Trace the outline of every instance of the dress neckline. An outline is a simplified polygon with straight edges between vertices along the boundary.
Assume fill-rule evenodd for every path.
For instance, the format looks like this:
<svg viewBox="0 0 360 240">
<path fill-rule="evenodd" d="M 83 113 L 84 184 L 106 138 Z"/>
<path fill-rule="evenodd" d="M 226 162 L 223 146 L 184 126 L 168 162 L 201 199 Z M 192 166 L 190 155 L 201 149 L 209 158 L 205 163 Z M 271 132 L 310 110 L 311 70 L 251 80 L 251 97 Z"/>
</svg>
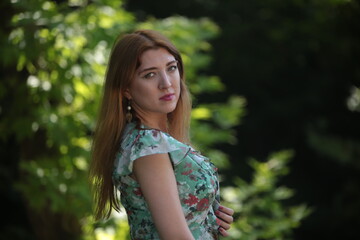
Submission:
<svg viewBox="0 0 360 240">
<path fill-rule="evenodd" d="M 133 122 L 128 123 L 128 125 L 132 126 L 130 127 L 138 130 L 155 130 L 165 134 L 172 137 L 173 138 L 173 136 L 172 136 L 167 132 L 165 132 L 157 128 L 154 128 L 146 125 L 142 123 L 138 123 L 133 121 Z"/>
</svg>

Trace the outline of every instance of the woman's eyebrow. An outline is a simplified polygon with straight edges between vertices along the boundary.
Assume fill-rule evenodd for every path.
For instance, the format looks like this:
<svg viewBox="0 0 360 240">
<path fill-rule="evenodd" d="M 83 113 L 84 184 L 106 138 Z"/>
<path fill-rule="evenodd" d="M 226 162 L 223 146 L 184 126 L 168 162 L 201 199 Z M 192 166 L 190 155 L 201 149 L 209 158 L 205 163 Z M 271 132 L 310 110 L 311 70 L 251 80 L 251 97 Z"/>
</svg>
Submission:
<svg viewBox="0 0 360 240">
<path fill-rule="evenodd" d="M 158 68 L 154 67 L 148 67 L 150 68 L 146 68 L 138 72 L 139 75 L 144 72 L 151 70 L 155 70 Z M 169 62 L 165 65 L 167 66 L 171 65 L 171 64 L 179 62 L 177 60 L 173 60 Z"/>
<path fill-rule="evenodd" d="M 144 72 L 151 70 L 155 70 L 158 68 L 154 67 L 149 67 L 151 68 L 146 68 L 138 72 L 138 76 L 139 75 Z"/>
<path fill-rule="evenodd" d="M 169 62 L 165 65 L 167 66 L 171 65 L 171 64 L 179 62 L 177 60 L 173 60 Z"/>
</svg>

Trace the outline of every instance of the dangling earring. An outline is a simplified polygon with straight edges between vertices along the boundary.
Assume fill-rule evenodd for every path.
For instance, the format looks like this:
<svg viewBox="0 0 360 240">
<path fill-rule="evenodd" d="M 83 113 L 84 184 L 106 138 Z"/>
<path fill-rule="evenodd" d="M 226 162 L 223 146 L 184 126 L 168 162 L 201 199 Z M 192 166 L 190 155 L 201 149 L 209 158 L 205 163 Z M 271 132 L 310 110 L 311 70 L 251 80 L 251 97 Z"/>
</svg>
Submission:
<svg viewBox="0 0 360 240">
<path fill-rule="evenodd" d="M 126 119 L 129 124 L 132 120 L 132 115 L 131 110 L 132 110 L 131 106 L 131 102 L 132 101 L 128 100 L 128 104 L 127 108 Z"/>
</svg>

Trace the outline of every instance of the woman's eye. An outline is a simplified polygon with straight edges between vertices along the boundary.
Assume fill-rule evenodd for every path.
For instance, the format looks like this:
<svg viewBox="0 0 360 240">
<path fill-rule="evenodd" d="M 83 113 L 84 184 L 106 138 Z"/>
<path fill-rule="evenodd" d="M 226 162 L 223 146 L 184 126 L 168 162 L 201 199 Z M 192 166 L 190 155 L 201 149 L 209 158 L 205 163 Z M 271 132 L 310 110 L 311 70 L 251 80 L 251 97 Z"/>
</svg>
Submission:
<svg viewBox="0 0 360 240">
<path fill-rule="evenodd" d="M 156 74 L 152 72 L 151 72 L 149 73 L 148 73 L 143 77 L 147 79 L 154 77 L 153 76 Z"/>
<path fill-rule="evenodd" d="M 171 72 L 176 70 L 177 68 L 177 66 L 175 65 L 173 65 L 169 67 L 168 70 L 169 71 Z"/>
</svg>

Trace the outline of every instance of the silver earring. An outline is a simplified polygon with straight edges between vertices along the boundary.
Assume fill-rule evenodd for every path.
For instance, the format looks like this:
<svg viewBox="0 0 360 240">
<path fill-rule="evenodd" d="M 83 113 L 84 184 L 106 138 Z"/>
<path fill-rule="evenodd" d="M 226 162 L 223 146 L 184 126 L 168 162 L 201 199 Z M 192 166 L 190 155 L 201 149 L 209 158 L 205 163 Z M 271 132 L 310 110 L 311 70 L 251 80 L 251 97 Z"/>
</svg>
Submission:
<svg viewBox="0 0 360 240">
<path fill-rule="evenodd" d="M 132 109 L 130 100 L 128 100 L 128 104 L 127 108 L 126 119 L 129 124 L 132 120 L 132 115 L 131 111 Z"/>
</svg>

